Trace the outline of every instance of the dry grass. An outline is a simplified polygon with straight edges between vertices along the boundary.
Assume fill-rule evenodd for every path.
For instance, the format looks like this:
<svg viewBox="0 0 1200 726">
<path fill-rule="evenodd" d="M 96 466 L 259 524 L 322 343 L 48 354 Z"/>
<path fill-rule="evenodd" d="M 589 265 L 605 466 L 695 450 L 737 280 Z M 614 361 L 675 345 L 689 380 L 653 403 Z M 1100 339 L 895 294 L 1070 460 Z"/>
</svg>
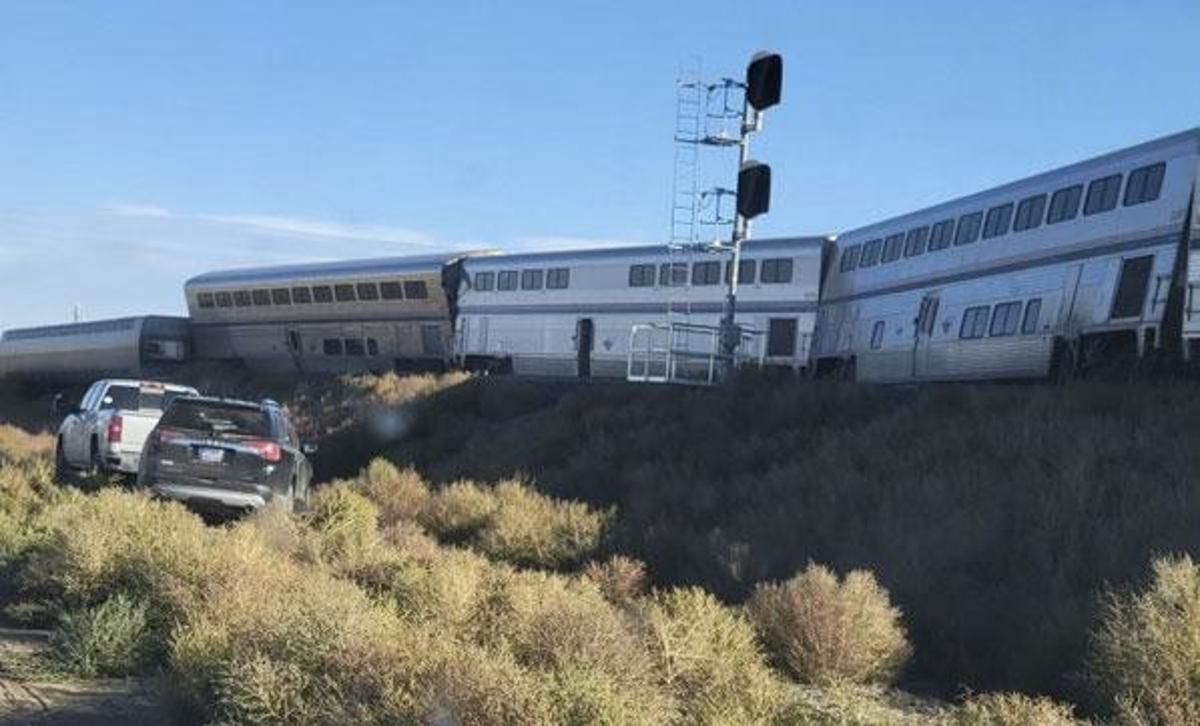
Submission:
<svg viewBox="0 0 1200 726">
<path fill-rule="evenodd" d="M 1200 723 L 1200 568 L 1188 556 L 1159 558 L 1152 563 L 1152 580 L 1144 590 L 1127 594 L 1109 593 L 1103 597 L 1101 620 L 1093 635 L 1090 663 L 1092 679 L 1123 721 L 1136 724 L 1182 725 Z"/>
<path fill-rule="evenodd" d="M 21 428 L 8 424 L 0 423 L 0 465 L 7 463 L 21 463 L 36 459 L 51 460 L 54 454 L 55 438 L 50 434 L 45 432 L 32 434 Z"/>
<path fill-rule="evenodd" d="M 891 605 L 888 595 L 868 571 L 852 571 L 841 580 L 826 567 L 810 564 L 805 571 L 782 583 L 759 585 L 747 604 L 748 613 L 778 660 L 801 682 L 818 684 L 847 683 L 887 683 L 893 680 L 911 655 L 899 611 Z"/>
</svg>

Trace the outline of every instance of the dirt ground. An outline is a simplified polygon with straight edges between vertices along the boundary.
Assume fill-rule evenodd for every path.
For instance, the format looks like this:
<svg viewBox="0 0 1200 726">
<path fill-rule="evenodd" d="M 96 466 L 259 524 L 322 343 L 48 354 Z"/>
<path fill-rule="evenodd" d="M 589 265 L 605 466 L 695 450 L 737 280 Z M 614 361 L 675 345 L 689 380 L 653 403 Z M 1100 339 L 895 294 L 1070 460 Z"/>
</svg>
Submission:
<svg viewBox="0 0 1200 726">
<path fill-rule="evenodd" d="M 173 723 L 173 718 L 153 682 L 145 679 L 74 679 L 39 673 L 32 665 L 49 646 L 49 633 L 45 631 L 0 628 L 0 724 L 24 724 L 57 726 L 159 724 Z"/>
</svg>

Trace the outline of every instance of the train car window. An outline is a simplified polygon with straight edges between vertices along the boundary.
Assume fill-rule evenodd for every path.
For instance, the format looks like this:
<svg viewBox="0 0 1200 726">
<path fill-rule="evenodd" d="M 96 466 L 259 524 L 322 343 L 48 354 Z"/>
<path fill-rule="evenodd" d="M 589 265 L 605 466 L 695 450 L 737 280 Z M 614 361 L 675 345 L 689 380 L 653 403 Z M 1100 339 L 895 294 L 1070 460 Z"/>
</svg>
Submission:
<svg viewBox="0 0 1200 726">
<path fill-rule="evenodd" d="M 569 287 L 570 275 L 570 268 L 551 268 L 547 270 L 546 287 L 549 289 L 565 289 Z"/>
<path fill-rule="evenodd" d="M 894 261 L 900 257 L 902 250 L 905 235 L 902 232 L 889 236 L 885 239 L 881 261 L 887 263 Z"/>
<path fill-rule="evenodd" d="M 1026 303 L 1024 316 L 1021 328 L 1022 334 L 1036 334 L 1040 316 L 1041 298 L 1035 298 L 1030 300 Z"/>
<path fill-rule="evenodd" d="M 928 245 L 929 251 L 937 251 L 949 247 L 952 241 L 954 229 L 954 219 L 948 219 L 937 223 L 932 228 Z"/>
<path fill-rule="evenodd" d="M 1041 194 L 1022 199 L 1017 207 L 1012 231 L 1017 232 L 1035 228 L 1041 225 L 1045 208 L 1047 195 Z"/>
<path fill-rule="evenodd" d="M 1122 174 L 1118 173 L 1094 180 L 1089 183 L 1084 208 L 1084 217 L 1112 210 L 1117 204 L 1121 184 Z"/>
<path fill-rule="evenodd" d="M 955 246 L 959 246 L 973 243 L 978 240 L 983 213 L 981 212 L 976 212 L 962 215 L 959 219 L 954 242 Z"/>
<path fill-rule="evenodd" d="M 378 356 L 379 352 L 378 342 L 375 338 L 369 337 L 366 339 L 367 353 L 371 357 Z"/>
<path fill-rule="evenodd" d="M 1154 255 L 1147 255 L 1123 260 L 1118 286 L 1114 298 L 1110 317 L 1113 319 L 1141 317 L 1146 297 Z"/>
<path fill-rule="evenodd" d="M 337 338 L 327 338 L 323 340 L 323 351 L 326 356 L 339 356 L 343 354 L 342 340 Z"/>
<path fill-rule="evenodd" d="M 544 271 L 540 269 L 528 269 L 521 272 L 521 290 L 541 290 L 543 287 L 544 275 Z"/>
<path fill-rule="evenodd" d="M 1124 199 L 1124 206 L 1131 206 L 1154 201 L 1159 197 L 1165 172 L 1165 162 L 1161 162 L 1140 168 L 1130 172 Z"/>
<path fill-rule="evenodd" d="M 276 305 L 291 305 L 291 295 L 289 289 L 285 288 L 271 289 L 271 295 L 272 303 Z"/>
<path fill-rule="evenodd" d="M 960 338 L 967 339 L 983 338 L 987 332 L 990 307 L 985 305 L 967 308 L 964 312 L 960 332 Z"/>
<path fill-rule="evenodd" d="M 403 283 L 405 298 L 411 300 L 418 300 L 427 299 L 428 292 L 425 280 L 410 280 Z"/>
<path fill-rule="evenodd" d="M 365 349 L 363 340 L 358 338 L 346 338 L 344 341 L 345 354 L 348 356 L 361 357 L 365 355 Z"/>
<path fill-rule="evenodd" d="M 694 263 L 692 273 L 692 281 L 694 285 L 704 286 L 717 285 L 721 282 L 721 265 L 719 261 L 702 261 Z"/>
<path fill-rule="evenodd" d="M 359 300 L 366 301 L 374 301 L 379 299 L 379 290 L 376 283 L 356 283 L 356 289 Z"/>
<path fill-rule="evenodd" d="M 397 300 L 402 299 L 402 287 L 399 282 L 391 281 L 379 283 L 381 298 L 384 300 Z"/>
<path fill-rule="evenodd" d="M 883 239 L 876 239 L 865 243 L 860 263 L 860 267 L 864 268 L 873 266 L 879 263 L 883 243 Z"/>
<path fill-rule="evenodd" d="M 1015 335 L 1017 331 L 1022 305 L 1021 301 L 999 304 L 994 307 L 989 331 L 989 335 L 993 337 L 1002 337 Z"/>
<path fill-rule="evenodd" d="M 246 290 L 241 290 L 237 291 L 234 291 L 233 296 L 235 306 L 240 307 L 246 307 L 252 305 L 252 297 L 250 292 Z"/>
<path fill-rule="evenodd" d="M 271 298 L 270 291 L 266 289 L 256 289 L 252 291 L 252 298 L 254 306 L 267 306 L 271 305 Z"/>
<path fill-rule="evenodd" d="M 215 305 L 215 299 L 213 293 L 202 293 L 197 293 L 197 303 L 200 308 L 213 308 Z"/>
<path fill-rule="evenodd" d="M 861 245 L 853 245 L 842 250 L 840 261 L 840 270 L 842 273 L 851 271 L 857 268 L 861 249 Z"/>
<path fill-rule="evenodd" d="M 757 264 L 755 260 L 749 259 L 743 259 L 739 261 L 739 285 L 755 285 Z M 727 286 L 731 281 L 732 262 L 726 262 L 724 269 L 724 282 Z"/>
<path fill-rule="evenodd" d="M 665 287 L 673 287 L 686 286 L 688 283 L 688 268 L 686 263 L 677 262 L 675 263 L 664 263 L 659 266 L 659 285 Z"/>
<path fill-rule="evenodd" d="M 929 233 L 929 226 L 922 226 L 909 231 L 907 234 L 904 249 L 904 257 L 911 257 L 923 254 L 926 250 Z"/>
<path fill-rule="evenodd" d="M 490 291 L 494 289 L 495 275 L 493 272 L 477 272 L 474 277 L 474 288 L 478 291 Z M 400 288 L 397 284 L 397 290 Z"/>
<path fill-rule="evenodd" d="M 632 265 L 629 269 L 629 287 L 649 287 L 654 285 L 655 268 L 652 264 L 642 264 L 640 265 Z"/>
<path fill-rule="evenodd" d="M 307 287 L 294 287 L 291 289 L 293 304 L 308 304 L 312 302 L 312 291 Z"/>
<path fill-rule="evenodd" d="M 336 284 L 334 287 L 334 292 L 337 302 L 354 302 L 356 298 L 355 292 L 353 284 Z"/>
<path fill-rule="evenodd" d="M 983 238 L 986 239 L 1004 235 L 1008 233 L 1013 211 L 1013 204 L 1012 202 L 990 208 L 987 212 L 983 232 Z"/>
<path fill-rule="evenodd" d="M 333 294 L 332 289 L 328 286 L 313 286 L 312 288 L 313 300 L 317 303 L 329 303 L 333 302 Z"/>
<path fill-rule="evenodd" d="M 767 284 L 782 284 L 792 282 L 793 276 L 793 260 L 790 258 L 771 258 L 762 261 L 761 278 L 762 283 Z"/>
<path fill-rule="evenodd" d="M 513 270 L 508 270 L 499 272 L 497 289 L 501 291 L 511 291 L 517 289 L 518 275 L 517 271 Z"/>
<path fill-rule="evenodd" d="M 885 321 L 878 321 L 873 325 L 870 343 L 870 348 L 873 350 L 877 350 L 881 348 L 885 330 Z"/>
<path fill-rule="evenodd" d="M 215 296 L 218 307 L 227 308 L 233 305 L 232 296 L 229 292 L 218 292 Z"/>
<path fill-rule="evenodd" d="M 1060 189 L 1054 192 L 1051 197 L 1049 209 L 1047 216 L 1047 224 L 1054 224 L 1073 219 L 1077 216 L 1082 194 L 1082 185 L 1073 185 L 1073 186 Z"/>
</svg>

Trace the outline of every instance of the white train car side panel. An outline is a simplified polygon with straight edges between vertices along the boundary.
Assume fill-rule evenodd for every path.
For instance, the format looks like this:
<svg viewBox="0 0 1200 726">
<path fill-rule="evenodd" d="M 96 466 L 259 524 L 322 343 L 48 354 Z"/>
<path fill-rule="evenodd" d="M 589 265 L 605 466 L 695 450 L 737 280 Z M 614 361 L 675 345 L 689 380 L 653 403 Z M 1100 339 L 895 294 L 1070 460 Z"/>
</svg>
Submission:
<svg viewBox="0 0 1200 726">
<path fill-rule="evenodd" d="M 80 383 L 103 377 L 150 378 L 168 376 L 189 357 L 191 345 L 189 323 L 186 318 L 162 316 L 141 316 L 9 330 L 0 339 L 0 376 L 58 383 Z"/>
<path fill-rule="evenodd" d="M 468 367 L 500 366 L 525 375 L 624 377 L 627 371 L 631 330 L 638 323 L 665 323 L 669 320 L 716 327 L 719 322 L 724 298 L 727 263 L 720 255 L 670 253 L 662 246 L 475 257 L 465 261 L 459 294 L 458 357 Z M 823 250 L 827 237 L 751 241 L 744 250 L 744 283 L 739 290 L 738 323 L 763 332 L 769 364 L 804 368 L 815 322 Z"/>
<path fill-rule="evenodd" d="M 819 372 L 852 371 L 856 378 L 869 381 L 936 380 L 1043 377 L 1057 360 L 1069 358 L 1072 366 L 1090 366 L 1117 355 L 1143 355 L 1180 342 L 1183 332 L 1168 313 L 1170 301 L 1180 299 L 1178 253 L 1184 244 L 1186 212 L 1195 189 L 1200 130 L 1155 141 L 840 235 L 837 241 L 838 256 L 827 272 L 814 356 Z"/>
</svg>

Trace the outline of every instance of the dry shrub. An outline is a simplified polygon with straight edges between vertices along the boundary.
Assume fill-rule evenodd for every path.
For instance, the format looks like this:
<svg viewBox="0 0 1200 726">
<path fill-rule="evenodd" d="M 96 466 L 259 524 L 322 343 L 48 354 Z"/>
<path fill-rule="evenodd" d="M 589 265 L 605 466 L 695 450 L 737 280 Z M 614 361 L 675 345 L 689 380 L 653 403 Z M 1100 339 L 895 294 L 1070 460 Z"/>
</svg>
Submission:
<svg viewBox="0 0 1200 726">
<path fill-rule="evenodd" d="M 420 524 L 441 539 L 454 542 L 463 541 L 474 535 L 482 528 L 497 506 L 495 499 L 490 492 L 469 481 L 457 481 L 438 491 L 428 502 L 419 515 Z"/>
<path fill-rule="evenodd" d="M 616 605 L 625 606 L 631 605 L 638 598 L 646 593 L 646 573 L 644 564 L 638 560 L 621 555 L 615 555 L 602 562 L 596 561 L 588 563 L 583 572 L 584 576 L 595 582 L 608 600 Z"/>
<path fill-rule="evenodd" d="M 507 724 L 544 724 L 553 723 L 539 691 L 539 681 L 505 653 L 492 653 L 470 645 L 455 648 L 439 669 L 426 715 L 430 723 L 466 726 L 485 726 Z"/>
<path fill-rule="evenodd" d="M 384 459 L 375 459 L 354 481 L 353 488 L 378 506 L 380 513 L 380 522 L 386 526 L 402 521 L 414 520 L 425 505 L 429 497 L 428 488 L 417 472 L 410 468 L 401 471 L 393 464 Z"/>
<path fill-rule="evenodd" d="M 279 554 L 289 557 L 298 557 L 304 552 L 305 534 L 302 523 L 297 516 L 279 501 L 273 501 L 266 506 L 259 508 L 246 520 L 247 524 L 254 528 L 264 543 Z"/>
<path fill-rule="evenodd" d="M 432 670 L 437 649 L 403 624 L 391 611 L 373 603 L 360 588 L 273 554 L 263 546 L 258 570 L 205 589 L 178 626 L 171 639 L 170 663 L 175 682 L 186 702 L 207 718 L 236 722 L 304 722 L 413 721 L 423 703 L 416 684 Z"/>
<path fill-rule="evenodd" d="M 838 683 L 825 686 L 795 686 L 795 695 L 777 722 L 807 726 L 840 726 L 846 724 L 860 726 L 949 726 L 956 714 L 943 702 L 932 699 L 925 699 L 877 685 L 860 685 L 848 683 Z"/>
<path fill-rule="evenodd" d="M 762 723 L 774 720 L 785 712 L 790 700 L 786 685 L 769 669 L 758 646 L 752 626 L 741 614 L 720 604 L 712 595 L 698 588 L 685 588 L 656 593 L 644 603 L 642 614 L 646 645 L 657 662 L 663 684 L 681 705 L 683 722 L 705 724 Z"/>
<path fill-rule="evenodd" d="M 458 385 L 470 379 L 470 374 L 457 372 L 441 375 L 401 375 L 394 372 L 381 374 L 369 374 L 354 376 L 348 376 L 343 379 L 348 389 L 354 394 L 369 401 L 395 406 L 429 395 L 443 389 Z"/>
<path fill-rule="evenodd" d="M 379 510 L 371 501 L 344 484 L 321 487 L 312 498 L 304 518 L 311 531 L 312 537 L 311 545 L 312 555 L 320 561 L 332 563 L 351 562 L 378 542 L 378 528 Z"/>
<path fill-rule="evenodd" d="M 142 670 L 153 657 L 156 644 L 152 641 L 147 622 L 147 606 L 143 603 L 131 600 L 122 594 L 118 594 L 95 607 L 73 611 L 63 615 L 54 636 L 56 654 L 74 673 L 87 677 L 104 676 L 121 677 L 135 674 Z"/>
<path fill-rule="evenodd" d="M 1122 720 L 1132 723 L 1181 724 L 1200 724 L 1200 569 L 1189 556 L 1160 558 L 1153 561 L 1151 581 L 1145 591 L 1125 593 L 1107 593 L 1102 600 L 1100 624 L 1093 633 L 1090 660 L 1091 675 L 1101 694 L 1109 698 Z"/>
<path fill-rule="evenodd" d="M 120 593 L 147 603 L 151 625 L 161 630 L 180 614 L 189 599 L 203 585 L 220 576 L 225 567 L 217 558 L 215 530 L 208 530 L 198 518 L 178 505 L 154 501 L 142 495 L 106 490 L 93 496 L 75 497 L 46 511 L 42 520 L 48 534 L 23 569 L 21 579 L 25 590 L 60 603 L 63 611 L 94 606 Z"/>
<path fill-rule="evenodd" d="M 611 511 L 597 512 L 582 503 L 559 501 L 538 493 L 529 487 L 517 481 L 506 481 L 495 487 L 494 494 L 496 505 L 477 537 L 477 546 L 489 556 L 519 565 L 561 569 L 572 567 L 598 550 L 612 516 Z"/>
<path fill-rule="evenodd" d="M 1074 717 L 1071 707 L 1058 703 L 1046 698 L 1032 697 L 1017 693 L 994 693 L 969 697 L 955 713 L 955 722 L 961 726 L 1073 726 L 1082 723 Z"/>
<path fill-rule="evenodd" d="M 747 605 L 748 612 L 774 656 L 802 682 L 821 684 L 841 682 L 864 683 L 891 682 L 911 655 L 899 611 L 891 605 L 887 592 L 879 586 L 871 572 L 852 571 L 840 582 L 834 573 L 822 566 L 810 564 L 804 572 L 783 583 L 758 585 Z"/>
</svg>

